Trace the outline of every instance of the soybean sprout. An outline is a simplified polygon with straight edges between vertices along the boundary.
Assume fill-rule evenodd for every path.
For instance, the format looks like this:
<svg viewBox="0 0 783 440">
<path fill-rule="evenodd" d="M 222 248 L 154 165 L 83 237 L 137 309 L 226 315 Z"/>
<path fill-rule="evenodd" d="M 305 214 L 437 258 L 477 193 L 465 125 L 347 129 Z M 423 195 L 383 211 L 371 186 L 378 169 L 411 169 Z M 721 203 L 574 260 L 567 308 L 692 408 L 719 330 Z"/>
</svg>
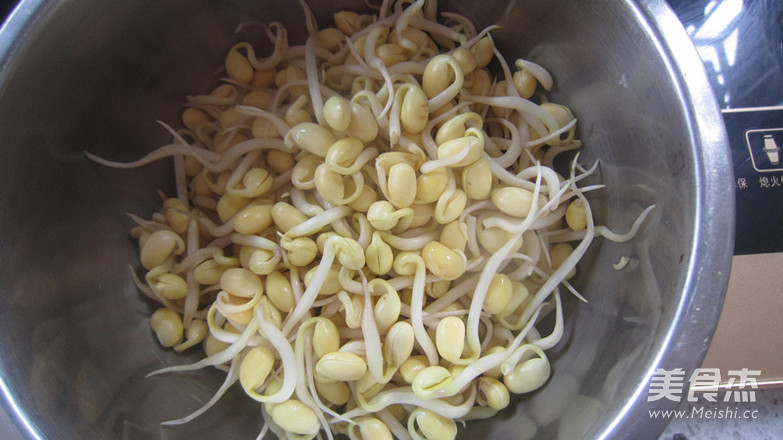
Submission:
<svg viewBox="0 0 783 440">
<path fill-rule="evenodd" d="M 308 37 L 304 46 L 289 46 L 287 30 L 278 22 L 263 26 L 274 47 L 269 56 L 258 58 L 251 42 L 241 42 L 228 49 L 221 84 L 207 94 L 188 97 L 180 131 L 163 124 L 174 139 L 136 162 L 120 163 L 85 154 L 106 167 L 131 168 L 173 156 L 177 191 L 149 221 L 133 215 L 145 277 L 133 279 L 142 292 L 159 305 L 149 322 L 160 344 L 179 351 L 202 345 L 207 356 L 194 364 L 159 369 L 151 375 L 215 367 L 228 372 L 224 384 L 204 407 L 166 424 L 186 423 L 217 403 L 227 388 L 238 381 L 247 395 L 261 404 L 266 422 L 260 436 L 271 430 L 286 439 L 346 434 L 352 439 L 454 439 L 458 422 L 493 416 L 511 403 L 510 394 L 531 393 L 548 382 L 551 368 L 546 353 L 563 335 L 562 287 L 586 302 L 568 281 L 576 272 L 578 263 L 596 236 L 622 242 L 633 238 L 652 207 L 644 211 L 625 234 L 595 224 L 586 192 L 601 187 L 577 185 L 597 168 L 584 169 L 575 159 L 564 175 L 551 168 L 555 156 L 581 147 L 572 110 L 545 97 L 556 84 L 544 67 L 523 58 L 509 64 L 496 49 L 489 28 L 479 31 L 465 16 L 443 12 L 444 22 L 437 21 L 435 0 L 383 0 L 375 15 L 338 11 L 331 26 L 321 28 L 302 0 Z M 549 312 L 554 318 L 554 330 L 543 337 L 537 327 Z M 500 78 L 487 66 L 495 61 L 500 67 Z"/>
</svg>

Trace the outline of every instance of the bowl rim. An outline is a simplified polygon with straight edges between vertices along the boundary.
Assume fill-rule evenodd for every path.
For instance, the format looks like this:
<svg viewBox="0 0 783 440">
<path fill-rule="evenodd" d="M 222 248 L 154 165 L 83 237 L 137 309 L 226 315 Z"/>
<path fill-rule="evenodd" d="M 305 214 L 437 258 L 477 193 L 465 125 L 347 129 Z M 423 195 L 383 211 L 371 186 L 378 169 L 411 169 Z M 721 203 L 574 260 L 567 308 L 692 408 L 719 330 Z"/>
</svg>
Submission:
<svg viewBox="0 0 783 440">
<path fill-rule="evenodd" d="M 628 7 L 647 28 L 647 33 L 654 37 L 681 98 L 680 106 L 685 112 L 693 152 L 696 204 L 694 208 L 694 231 L 688 252 L 682 257 L 687 264 L 683 291 L 667 331 L 651 358 L 643 377 L 630 397 L 616 414 L 615 418 L 604 423 L 596 438 L 635 438 L 634 433 L 661 433 L 671 420 L 650 417 L 649 411 L 660 409 L 671 409 L 681 403 L 663 399 L 653 402 L 647 401 L 650 380 L 657 369 L 671 370 L 680 368 L 688 372 L 701 366 L 715 331 L 725 298 L 734 249 L 735 205 L 731 151 L 719 105 L 698 52 L 680 21 L 665 0 L 625 0 Z"/>
<path fill-rule="evenodd" d="M 661 432 L 669 420 L 650 418 L 647 411 L 656 407 L 672 407 L 671 401 L 646 402 L 646 391 L 655 369 L 696 368 L 703 361 L 717 325 L 727 287 L 734 245 L 735 205 L 730 149 L 719 105 L 708 79 L 707 73 L 696 49 L 678 18 L 664 0 L 624 0 L 626 5 L 646 28 L 648 35 L 653 36 L 681 96 L 680 107 L 685 110 L 694 153 L 696 200 L 693 238 L 685 258 L 687 269 L 683 292 L 665 336 L 652 355 L 644 375 L 645 380 L 638 383 L 632 395 L 612 419 L 603 422 L 596 438 L 633 437 L 633 433 Z M 35 23 L 45 9 L 56 6 L 58 2 L 46 0 L 20 0 L 0 29 L 0 78 L 12 66 L 27 33 L 34 30 Z M 23 436 L 33 439 L 42 438 L 26 414 L 18 405 L 4 377 L 0 373 L 0 401 Z"/>
</svg>

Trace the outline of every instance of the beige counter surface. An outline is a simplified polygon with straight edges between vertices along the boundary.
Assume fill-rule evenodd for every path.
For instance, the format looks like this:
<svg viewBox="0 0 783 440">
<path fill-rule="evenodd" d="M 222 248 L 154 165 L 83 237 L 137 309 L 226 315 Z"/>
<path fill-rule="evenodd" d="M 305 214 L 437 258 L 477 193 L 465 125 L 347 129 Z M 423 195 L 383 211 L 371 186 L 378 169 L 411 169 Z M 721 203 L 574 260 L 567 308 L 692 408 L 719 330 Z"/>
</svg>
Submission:
<svg viewBox="0 0 783 440">
<path fill-rule="evenodd" d="M 718 326 L 706 358 L 703 363 L 704 368 L 720 368 L 722 378 L 728 377 L 731 370 L 739 370 L 743 368 L 760 371 L 761 375 L 757 377 L 760 387 L 783 387 L 783 253 L 757 254 L 734 256 L 728 289 Z"/>
</svg>

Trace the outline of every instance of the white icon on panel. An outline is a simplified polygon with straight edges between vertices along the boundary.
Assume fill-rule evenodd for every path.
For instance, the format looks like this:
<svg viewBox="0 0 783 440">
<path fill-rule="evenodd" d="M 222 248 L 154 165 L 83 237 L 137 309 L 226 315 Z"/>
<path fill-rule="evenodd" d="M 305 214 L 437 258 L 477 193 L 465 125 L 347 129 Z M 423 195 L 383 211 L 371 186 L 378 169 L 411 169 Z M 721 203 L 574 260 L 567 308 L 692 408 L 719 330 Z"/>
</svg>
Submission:
<svg viewBox="0 0 783 440">
<path fill-rule="evenodd" d="M 783 159 L 780 146 L 783 145 L 783 128 L 767 128 L 765 129 L 757 129 L 747 130 L 745 133 L 746 142 L 751 161 L 754 169 L 760 172 L 783 171 Z"/>
<path fill-rule="evenodd" d="M 763 136 L 764 140 L 764 151 L 769 159 L 772 165 L 776 165 L 780 163 L 779 156 L 779 151 L 780 151 L 772 134 L 766 134 Z"/>
</svg>

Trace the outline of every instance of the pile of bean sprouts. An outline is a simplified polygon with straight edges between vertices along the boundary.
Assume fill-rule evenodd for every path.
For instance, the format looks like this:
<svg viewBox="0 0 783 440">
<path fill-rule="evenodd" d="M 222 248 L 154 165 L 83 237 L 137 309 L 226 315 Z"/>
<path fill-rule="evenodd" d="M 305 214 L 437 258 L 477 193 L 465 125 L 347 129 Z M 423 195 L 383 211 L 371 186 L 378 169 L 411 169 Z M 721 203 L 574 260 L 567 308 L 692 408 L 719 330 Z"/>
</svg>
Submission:
<svg viewBox="0 0 783 440">
<path fill-rule="evenodd" d="M 563 337 L 562 288 L 583 299 L 568 281 L 593 238 L 600 235 L 621 242 L 633 237 L 647 210 L 623 236 L 595 224 L 585 193 L 600 186 L 578 187 L 578 183 L 596 169 L 585 169 L 574 159 L 564 176 L 552 169 L 555 156 L 582 146 L 575 136 L 575 119 L 568 108 L 546 100 L 554 80 L 543 67 L 522 58 L 509 65 L 494 46 L 489 27 L 479 32 L 467 18 L 451 12 L 437 13 L 435 0 L 384 0 L 373 16 L 343 10 L 334 14 L 334 26 L 320 28 L 306 4 L 301 0 L 308 34 L 304 46 L 289 46 L 287 31 L 279 22 L 264 27 L 275 49 L 260 59 L 249 42 L 239 42 L 227 52 L 223 82 L 208 94 L 188 97 L 180 131 L 168 127 L 173 142 L 130 164 L 87 156 L 110 167 L 135 167 L 173 156 L 177 191 L 149 221 L 133 215 L 145 277 L 135 278 L 139 289 L 159 305 L 149 322 L 161 345 L 180 351 L 201 345 L 207 356 L 194 364 L 161 369 L 152 374 L 216 367 L 226 372 L 225 382 L 206 405 L 172 424 L 189 422 L 212 406 L 237 380 L 247 395 L 261 404 L 265 422 L 259 438 L 271 430 L 281 438 L 330 438 L 339 432 L 353 439 L 454 439 L 458 421 L 489 418 L 510 404 L 510 394 L 526 394 L 546 384 L 551 372 L 546 352 Z M 554 314 L 554 330 L 544 336 L 535 328 L 546 314 Z"/>
</svg>

